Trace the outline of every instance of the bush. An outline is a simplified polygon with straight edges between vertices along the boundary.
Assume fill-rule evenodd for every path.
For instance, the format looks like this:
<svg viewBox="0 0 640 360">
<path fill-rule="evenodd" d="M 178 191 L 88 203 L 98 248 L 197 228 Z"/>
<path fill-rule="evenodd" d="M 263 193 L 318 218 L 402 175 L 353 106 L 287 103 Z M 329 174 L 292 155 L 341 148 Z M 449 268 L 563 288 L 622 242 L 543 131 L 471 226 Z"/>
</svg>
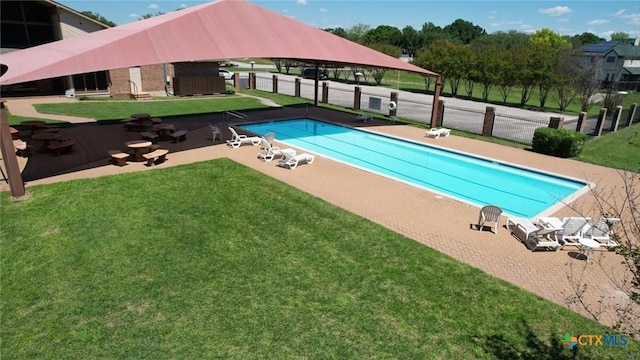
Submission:
<svg viewBox="0 0 640 360">
<path fill-rule="evenodd" d="M 577 156 L 582 150 L 586 137 L 584 134 L 565 129 L 539 128 L 535 131 L 532 143 L 533 150 L 540 153 L 565 158 Z"/>
<path fill-rule="evenodd" d="M 225 91 L 226 94 L 229 95 L 235 94 L 235 90 L 234 86 L 230 84 L 226 84 Z"/>
</svg>

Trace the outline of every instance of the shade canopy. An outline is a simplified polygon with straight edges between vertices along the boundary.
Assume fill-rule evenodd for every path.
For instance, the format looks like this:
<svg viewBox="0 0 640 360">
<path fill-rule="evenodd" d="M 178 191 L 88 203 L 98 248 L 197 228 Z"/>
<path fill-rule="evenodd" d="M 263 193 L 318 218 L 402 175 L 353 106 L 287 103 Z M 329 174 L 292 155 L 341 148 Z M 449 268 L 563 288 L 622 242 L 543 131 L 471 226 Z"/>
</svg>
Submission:
<svg viewBox="0 0 640 360">
<path fill-rule="evenodd" d="M 152 64 L 198 61 L 222 61 L 245 58 L 267 58 L 290 59 L 321 64 L 359 65 L 408 71 L 433 76 L 437 74 L 366 47 L 243 0 L 220 0 L 139 21 L 83 35 L 5 54 L 0 57 L 0 63 L 6 71 L 0 78 L 0 86 L 69 75 Z"/>
</svg>

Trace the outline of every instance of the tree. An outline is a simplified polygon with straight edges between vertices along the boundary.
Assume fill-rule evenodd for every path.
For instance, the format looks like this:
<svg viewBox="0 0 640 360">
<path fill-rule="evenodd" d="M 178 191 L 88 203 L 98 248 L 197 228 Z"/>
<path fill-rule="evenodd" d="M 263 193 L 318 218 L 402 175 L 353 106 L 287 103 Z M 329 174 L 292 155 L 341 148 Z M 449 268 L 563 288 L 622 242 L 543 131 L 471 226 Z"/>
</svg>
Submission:
<svg viewBox="0 0 640 360">
<path fill-rule="evenodd" d="M 614 273 L 598 259 L 594 262 L 600 266 L 599 270 L 609 277 L 616 286 L 615 290 L 619 295 L 615 301 L 609 301 L 603 298 L 595 304 L 586 300 L 589 296 L 590 289 L 582 282 L 582 277 L 586 269 L 587 264 L 577 271 L 571 268 L 568 278 L 572 286 L 572 294 L 566 294 L 567 304 L 571 307 L 577 307 L 585 310 L 597 321 L 601 321 L 606 314 L 614 314 L 616 318 L 613 329 L 628 334 L 635 338 L 640 340 L 640 174 L 639 170 L 634 172 L 620 172 L 622 186 L 606 189 L 592 188 L 591 194 L 595 201 L 596 207 L 600 214 L 607 218 L 616 218 L 621 220 L 614 226 L 615 233 L 611 236 L 621 245 L 614 250 L 622 257 L 622 263 L 626 270 L 626 274 Z M 631 145 L 640 147 L 640 144 Z M 573 209 L 580 213 L 579 209 Z"/>
<path fill-rule="evenodd" d="M 380 43 L 376 44 L 372 44 L 368 46 L 375 50 L 386 54 L 396 58 L 400 57 L 401 53 L 399 48 L 393 45 L 385 43 Z M 372 75 L 377 85 L 380 85 L 383 77 L 387 70 L 386 68 L 372 68 L 367 71 Z"/>
<path fill-rule="evenodd" d="M 148 19 L 157 16 L 163 15 L 166 13 L 162 12 L 158 12 L 154 14 L 149 13 L 142 16 L 141 19 Z"/>
<path fill-rule="evenodd" d="M 424 47 L 429 46 L 433 43 L 438 40 L 444 40 L 446 39 L 451 40 L 452 36 L 444 31 L 441 27 L 437 26 L 431 22 L 424 24 L 418 34 L 418 40 L 417 49 L 421 49 Z"/>
<path fill-rule="evenodd" d="M 463 44 L 469 44 L 476 39 L 482 36 L 486 35 L 486 31 L 482 28 L 470 22 L 460 19 L 458 19 L 449 25 L 445 26 L 443 30 L 451 35 L 453 39 L 459 41 Z"/>
<path fill-rule="evenodd" d="M 622 32 L 615 32 L 610 35 L 611 41 L 620 41 L 625 42 L 629 40 L 630 38 L 629 34 Z"/>
<path fill-rule="evenodd" d="M 533 72 L 539 90 L 540 98 L 540 107 L 544 108 L 548 96 L 554 85 L 553 71 L 554 59 L 561 49 L 566 49 L 570 48 L 570 44 L 560 35 L 547 28 L 543 28 L 530 36 L 530 45 L 533 50 L 533 55 L 535 58 L 536 66 Z"/>
<path fill-rule="evenodd" d="M 365 44 L 390 44 L 398 47 L 401 45 L 402 35 L 401 31 L 397 28 L 392 26 L 385 25 L 381 25 L 372 30 L 367 31 L 362 38 L 362 42 Z"/>
<path fill-rule="evenodd" d="M 498 83 L 499 66 L 501 66 L 500 61 L 494 54 L 498 53 L 501 50 L 493 45 L 483 51 L 477 52 L 477 59 L 476 68 L 472 71 L 474 81 L 482 85 L 482 97 L 484 101 L 487 101 L 491 88 Z"/>
<path fill-rule="evenodd" d="M 507 32 L 500 31 L 487 35 L 476 38 L 471 44 L 472 47 L 476 49 L 481 49 L 487 46 L 494 46 L 508 50 L 513 50 L 529 43 L 530 35 L 526 33 L 515 31 L 517 30 L 511 30 Z"/>
<path fill-rule="evenodd" d="M 419 47 L 419 35 L 417 30 L 410 26 L 406 26 L 406 27 L 402 29 L 402 37 L 400 43 L 400 47 L 407 52 L 410 56 L 414 56 Z"/>
<path fill-rule="evenodd" d="M 557 53 L 554 59 L 554 63 L 553 67 L 554 73 L 554 86 L 558 95 L 558 104 L 560 111 L 565 111 L 569 104 L 571 103 L 578 93 L 578 82 L 582 75 L 583 70 L 579 66 L 578 58 L 573 50 L 567 49 L 563 49 Z"/>
<path fill-rule="evenodd" d="M 370 29 L 371 28 L 367 25 L 361 24 L 359 23 L 346 30 L 347 35 L 346 38 L 351 41 L 362 44 L 363 42 L 362 40 L 364 36 Z"/>
<path fill-rule="evenodd" d="M 346 39 L 347 37 L 347 31 L 341 27 L 336 27 L 338 28 L 327 28 L 323 30 L 327 32 L 328 32 Z"/>
<path fill-rule="evenodd" d="M 82 14 L 97 21 L 102 23 L 111 27 L 115 27 L 116 25 L 115 23 L 108 20 L 101 15 L 97 13 L 95 13 L 91 11 L 82 11 L 81 14 Z"/>
<path fill-rule="evenodd" d="M 495 48 L 498 52 L 494 54 L 498 63 L 497 84 L 498 90 L 502 97 L 503 103 L 506 103 L 512 89 L 517 83 L 517 73 L 520 69 L 517 69 L 513 60 L 515 56 L 514 52 L 503 48 Z"/>
<path fill-rule="evenodd" d="M 512 60 L 518 70 L 515 75 L 516 85 L 520 87 L 521 91 L 520 101 L 520 105 L 523 106 L 529 101 L 532 90 L 536 83 L 536 65 L 533 55 L 532 57 L 533 49 L 528 45 L 523 45 L 518 47 L 513 51 Z"/>
<path fill-rule="evenodd" d="M 592 33 L 588 32 L 582 33 L 582 34 L 567 38 L 567 41 L 569 41 L 574 49 L 579 49 L 586 45 L 591 44 L 597 44 L 606 40 L 597 36 Z"/>
</svg>

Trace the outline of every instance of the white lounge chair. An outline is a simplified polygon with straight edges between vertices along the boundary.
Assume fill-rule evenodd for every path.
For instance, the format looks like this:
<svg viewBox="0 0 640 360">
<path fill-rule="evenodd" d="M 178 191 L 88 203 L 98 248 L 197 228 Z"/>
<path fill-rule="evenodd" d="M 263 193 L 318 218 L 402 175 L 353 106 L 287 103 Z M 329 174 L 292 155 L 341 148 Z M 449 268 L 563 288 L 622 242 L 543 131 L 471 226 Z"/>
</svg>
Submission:
<svg viewBox="0 0 640 360">
<path fill-rule="evenodd" d="M 555 235 L 559 228 L 547 227 L 541 227 L 524 218 L 507 218 L 507 227 L 513 234 L 517 231 L 524 235 L 522 240 L 526 247 L 532 251 L 542 248 L 550 249 L 555 251 L 562 247 L 560 243 L 557 240 Z"/>
<path fill-rule="evenodd" d="M 557 237 L 558 241 L 562 244 L 562 247 L 567 246 L 575 246 L 581 249 L 582 245 L 578 242 L 583 236 L 583 230 L 585 226 L 589 224 L 590 218 L 578 217 L 565 217 L 562 222 L 563 224 L 561 230 L 557 232 Z"/>
<path fill-rule="evenodd" d="M 593 224 L 586 224 L 582 230 L 584 238 L 590 238 L 600 243 L 600 246 L 607 247 L 616 247 L 620 245 L 612 236 L 612 230 L 613 226 L 621 220 L 618 218 L 613 218 L 601 217 Z"/>
<path fill-rule="evenodd" d="M 372 114 L 364 113 L 357 116 L 356 115 L 356 120 L 359 121 L 366 123 L 367 122 L 372 120 L 373 118 Z"/>
<path fill-rule="evenodd" d="M 295 150 L 291 149 L 281 149 L 277 146 L 273 146 L 266 138 L 261 138 L 262 149 L 258 154 L 258 158 L 266 162 L 270 162 L 276 157 L 282 157 L 284 152 L 289 153 L 295 156 Z"/>
<path fill-rule="evenodd" d="M 500 207 L 492 205 L 488 205 L 481 208 L 477 228 L 481 231 L 484 227 L 484 222 L 491 221 L 495 222 L 494 227 L 494 233 L 497 234 L 497 230 L 499 226 L 500 215 L 502 214 L 502 210 Z"/>
<path fill-rule="evenodd" d="M 246 135 L 239 135 L 233 127 L 228 127 L 232 134 L 232 138 L 229 140 L 227 140 L 227 144 L 233 148 L 237 148 L 244 144 L 251 144 L 255 146 L 259 145 L 261 142 L 261 137 L 257 136 L 253 136 L 249 137 Z"/>
<path fill-rule="evenodd" d="M 282 157 L 279 161 L 279 166 L 286 167 L 290 169 L 295 169 L 299 164 L 306 163 L 311 164 L 314 160 L 316 156 L 306 153 L 304 153 L 297 155 L 293 152 L 286 151 L 282 151 Z"/>
<path fill-rule="evenodd" d="M 426 131 L 425 135 L 429 137 L 438 138 L 442 136 L 446 137 L 450 135 L 450 129 L 444 128 L 430 128 L 430 129 Z"/>
</svg>

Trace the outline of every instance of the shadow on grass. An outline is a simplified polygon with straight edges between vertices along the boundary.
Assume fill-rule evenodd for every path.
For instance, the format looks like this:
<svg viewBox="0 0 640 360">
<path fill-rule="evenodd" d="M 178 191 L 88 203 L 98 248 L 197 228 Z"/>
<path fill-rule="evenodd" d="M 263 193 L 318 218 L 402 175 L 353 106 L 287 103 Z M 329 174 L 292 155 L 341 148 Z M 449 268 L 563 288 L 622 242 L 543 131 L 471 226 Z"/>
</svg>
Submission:
<svg viewBox="0 0 640 360">
<path fill-rule="evenodd" d="M 552 333 L 546 341 L 538 336 L 529 325 L 524 324 L 524 328 L 520 333 L 520 337 L 525 340 L 524 344 L 520 343 L 515 343 L 501 334 L 489 335 L 485 337 L 475 337 L 476 343 L 484 349 L 487 353 L 492 354 L 495 358 L 500 359 L 535 360 L 558 360 L 581 359 L 590 359 L 592 357 L 582 352 L 578 346 L 574 346 L 574 348 L 569 350 L 566 344 L 563 343 L 564 335 Z"/>
</svg>

